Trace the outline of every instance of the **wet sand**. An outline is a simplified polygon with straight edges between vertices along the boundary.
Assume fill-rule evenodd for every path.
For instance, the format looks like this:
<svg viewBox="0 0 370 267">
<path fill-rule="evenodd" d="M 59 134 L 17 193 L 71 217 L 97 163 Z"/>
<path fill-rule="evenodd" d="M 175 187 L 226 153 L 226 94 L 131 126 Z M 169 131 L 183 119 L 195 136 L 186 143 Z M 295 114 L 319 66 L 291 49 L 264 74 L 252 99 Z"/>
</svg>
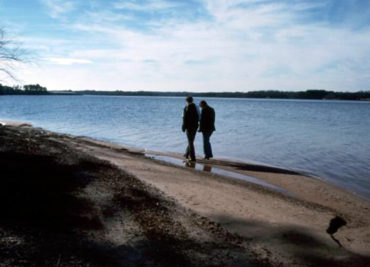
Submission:
<svg viewBox="0 0 370 267">
<path fill-rule="evenodd" d="M 37 158 L 40 153 L 63 164 L 71 160 L 71 153 L 77 158 L 88 158 L 95 178 L 77 190 L 73 190 L 77 195 L 94 203 L 96 211 L 88 213 L 88 218 L 95 218 L 100 224 L 99 229 L 80 229 L 80 234 L 90 242 L 108 245 L 113 258 L 110 263 L 123 266 L 135 265 L 140 261 L 154 265 L 173 265 L 175 261 L 181 265 L 245 265 L 250 264 L 280 266 L 367 266 L 370 262 L 370 205 L 368 201 L 318 179 L 289 170 L 226 160 L 199 161 L 199 166 L 203 171 L 170 163 L 168 159 L 180 159 L 180 155 L 135 150 L 88 138 L 57 134 L 29 127 L 11 126 L 0 126 L 1 139 L 0 152 L 26 154 L 31 158 Z M 131 251 L 130 229 L 138 235 L 138 240 L 146 244 Z M 87 255 L 92 252 L 82 245 L 81 262 L 94 262 Z M 7 244 L 0 236 L 0 257 Z M 160 243 L 160 252 L 156 253 L 151 244 Z M 85 167 L 76 159 L 74 163 L 83 171 Z M 228 172 L 208 172 L 211 167 Z M 239 179 L 244 176 L 256 179 L 251 181 Z M 2 161 L 2 169 L 13 162 L 8 160 L 6 164 Z M 4 230 L 9 236 L 13 232 L 12 231 Z M 66 154 L 56 151 L 61 148 Z M 127 187 L 131 190 L 116 190 Z M 343 227 L 337 222 L 346 222 Z M 171 257 L 165 256 L 167 249 Z M 141 195 L 136 196 L 136 188 Z M 107 256 L 101 251 L 103 259 Z M 332 227 L 327 234 L 331 221 Z M 234 177 L 230 173 L 240 174 Z M 3 222 L 0 227 L 5 230 Z M 58 261 L 58 252 L 55 257 Z"/>
</svg>

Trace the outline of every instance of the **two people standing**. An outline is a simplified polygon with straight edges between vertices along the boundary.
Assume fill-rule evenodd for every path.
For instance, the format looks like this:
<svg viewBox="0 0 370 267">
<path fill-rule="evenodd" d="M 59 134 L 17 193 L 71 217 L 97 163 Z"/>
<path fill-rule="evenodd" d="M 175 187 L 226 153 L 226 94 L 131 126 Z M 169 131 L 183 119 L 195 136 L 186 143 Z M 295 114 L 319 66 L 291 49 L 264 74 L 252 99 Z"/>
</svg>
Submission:
<svg viewBox="0 0 370 267">
<path fill-rule="evenodd" d="M 205 100 L 202 100 L 200 103 L 201 112 L 199 112 L 198 107 L 193 103 L 193 99 L 190 95 L 186 99 L 186 105 L 183 114 L 183 118 L 182 131 L 186 133 L 188 144 L 186 151 L 184 155 L 185 158 L 195 162 L 196 161 L 194 143 L 195 138 L 197 130 L 203 134 L 203 139 L 204 159 L 209 159 L 213 157 L 211 145 L 210 138 L 212 134 L 215 129 L 215 112 L 213 108 L 209 106 Z"/>
</svg>

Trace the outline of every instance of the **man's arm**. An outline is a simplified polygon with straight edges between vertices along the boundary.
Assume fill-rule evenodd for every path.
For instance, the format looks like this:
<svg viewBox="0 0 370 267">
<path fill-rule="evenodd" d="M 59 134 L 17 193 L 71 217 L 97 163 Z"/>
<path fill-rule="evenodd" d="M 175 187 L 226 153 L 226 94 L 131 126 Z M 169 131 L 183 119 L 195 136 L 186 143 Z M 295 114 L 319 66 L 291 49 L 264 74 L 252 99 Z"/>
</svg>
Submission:
<svg viewBox="0 0 370 267">
<path fill-rule="evenodd" d="M 198 112 L 197 107 L 194 103 L 192 106 L 192 113 L 191 117 L 192 119 L 196 118 L 197 126 L 199 125 L 200 116 Z"/>
<path fill-rule="evenodd" d="M 212 107 L 211 112 L 211 119 L 212 125 L 215 131 L 215 111 Z"/>
<path fill-rule="evenodd" d="M 185 132 L 186 128 L 186 114 L 187 116 L 186 111 L 186 106 L 183 111 L 183 120 L 182 127 L 182 131 Z"/>
<path fill-rule="evenodd" d="M 204 112 L 204 108 L 203 110 L 202 108 L 199 120 L 199 132 L 201 132 L 203 127 Z"/>
<path fill-rule="evenodd" d="M 215 124 L 215 111 L 216 110 L 212 109 L 212 124 Z"/>
</svg>

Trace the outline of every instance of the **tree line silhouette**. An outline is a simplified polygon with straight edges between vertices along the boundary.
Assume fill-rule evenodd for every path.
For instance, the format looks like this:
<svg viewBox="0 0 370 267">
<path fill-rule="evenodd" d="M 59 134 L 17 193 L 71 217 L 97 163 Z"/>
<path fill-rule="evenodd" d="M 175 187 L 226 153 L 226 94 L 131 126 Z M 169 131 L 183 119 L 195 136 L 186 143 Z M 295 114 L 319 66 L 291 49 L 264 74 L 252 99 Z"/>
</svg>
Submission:
<svg viewBox="0 0 370 267">
<path fill-rule="evenodd" d="M 13 87 L 0 84 L 0 95 L 42 95 L 49 94 L 46 87 L 44 87 L 38 84 L 35 84 L 25 85 L 22 87 L 18 85 Z"/>
<path fill-rule="evenodd" d="M 338 92 L 323 90 L 310 89 L 305 91 L 284 91 L 270 90 L 260 91 L 238 92 L 171 92 L 149 91 L 104 91 L 86 90 L 75 92 L 77 91 L 64 91 L 66 92 L 87 95 L 100 95 L 123 96 L 176 96 L 181 97 L 189 95 L 196 97 L 214 97 L 237 98 L 260 98 L 283 99 L 311 99 L 346 100 L 370 100 L 370 91 L 346 92 Z"/>
<path fill-rule="evenodd" d="M 36 84 L 24 85 L 23 87 L 19 86 L 15 86 L 11 87 L 0 84 L 0 95 L 43 95 L 47 94 L 58 95 L 98 95 L 121 96 L 172 96 L 183 97 L 189 95 L 196 97 L 210 97 L 233 98 L 260 98 L 267 99 L 265 98 L 276 99 L 305 99 L 328 100 L 370 100 L 370 91 L 346 92 L 339 92 L 323 90 L 312 89 L 304 91 L 286 91 L 270 90 L 260 91 L 238 92 L 173 92 L 151 91 L 102 91 L 90 90 L 74 91 L 72 90 L 56 91 L 49 92 L 46 87 Z"/>
</svg>

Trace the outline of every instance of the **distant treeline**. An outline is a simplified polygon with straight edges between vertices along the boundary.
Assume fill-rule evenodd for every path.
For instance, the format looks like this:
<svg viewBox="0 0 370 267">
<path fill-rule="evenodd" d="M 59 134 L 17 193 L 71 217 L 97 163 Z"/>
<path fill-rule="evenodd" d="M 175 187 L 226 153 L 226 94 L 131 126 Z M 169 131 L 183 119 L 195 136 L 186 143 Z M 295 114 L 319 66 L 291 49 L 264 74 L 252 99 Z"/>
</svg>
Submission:
<svg viewBox="0 0 370 267">
<path fill-rule="evenodd" d="M 239 98 L 261 98 L 284 99 L 309 99 L 354 100 L 370 100 L 370 91 L 348 92 L 338 92 L 322 90 L 310 90 L 294 92 L 290 91 L 277 91 L 273 90 L 261 91 L 239 92 L 206 92 L 202 93 L 196 92 L 169 92 L 147 91 L 105 91 L 85 90 L 76 92 L 77 94 L 94 95 L 128 96 L 184 96 L 191 95 L 195 97 L 216 97 Z M 66 92 L 72 93 L 75 91 L 66 91 Z"/>
<path fill-rule="evenodd" d="M 38 84 L 36 84 L 24 85 L 23 87 L 19 86 L 12 86 L 14 87 L 7 86 L 0 84 L 0 95 L 41 95 L 48 94 L 47 89 L 46 87 L 43 87 Z"/>
<path fill-rule="evenodd" d="M 36 95 L 44 94 L 63 95 L 98 95 L 121 96 L 172 96 L 183 97 L 189 95 L 196 97 L 215 97 L 238 98 L 260 98 L 283 99 L 311 99 L 346 100 L 370 100 L 370 91 L 346 92 L 337 92 L 324 90 L 312 89 L 304 91 L 285 91 L 269 90 L 261 91 L 239 92 L 171 92 L 149 91 L 103 91 L 89 90 L 75 91 L 69 90 L 48 92 L 47 88 L 43 87 L 38 84 L 33 85 L 15 86 L 14 87 L 4 86 L 0 84 L 0 95 L 19 95 L 23 94 Z"/>
</svg>

